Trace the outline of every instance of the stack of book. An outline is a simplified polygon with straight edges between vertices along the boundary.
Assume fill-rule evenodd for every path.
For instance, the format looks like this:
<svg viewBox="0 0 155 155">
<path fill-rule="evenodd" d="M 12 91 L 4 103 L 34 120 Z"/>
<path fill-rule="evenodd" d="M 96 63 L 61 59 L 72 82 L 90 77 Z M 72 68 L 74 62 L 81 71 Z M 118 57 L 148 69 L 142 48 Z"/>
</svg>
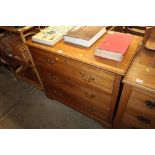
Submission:
<svg viewBox="0 0 155 155">
<path fill-rule="evenodd" d="M 109 33 L 101 43 L 95 50 L 95 56 L 100 56 L 98 57 L 106 58 L 117 61 L 121 61 L 123 58 L 132 40 L 133 36 L 131 34 L 115 33 L 111 33 L 111 34 Z"/>
<path fill-rule="evenodd" d="M 106 28 L 103 26 L 78 26 L 76 27 L 71 30 L 65 35 L 64 36 L 64 41 L 67 42 L 79 45 L 86 47 L 89 47 L 97 40 L 106 32 Z"/>
</svg>

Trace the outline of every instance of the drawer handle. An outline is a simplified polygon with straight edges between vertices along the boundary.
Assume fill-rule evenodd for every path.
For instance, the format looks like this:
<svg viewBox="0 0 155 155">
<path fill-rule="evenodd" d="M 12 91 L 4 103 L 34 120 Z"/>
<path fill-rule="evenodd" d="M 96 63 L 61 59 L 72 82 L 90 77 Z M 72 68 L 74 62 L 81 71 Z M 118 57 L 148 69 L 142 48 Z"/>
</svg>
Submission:
<svg viewBox="0 0 155 155">
<path fill-rule="evenodd" d="M 92 93 L 88 93 L 85 89 L 84 91 L 84 95 L 89 98 L 94 98 L 96 95 Z"/>
<path fill-rule="evenodd" d="M 96 109 L 90 106 L 86 106 L 87 111 L 91 113 L 92 112 L 96 112 Z"/>
<path fill-rule="evenodd" d="M 47 59 L 47 61 L 49 64 L 53 64 L 56 63 L 52 60 L 51 59 Z"/>
<path fill-rule="evenodd" d="M 81 78 L 86 81 L 89 82 L 96 80 L 95 79 L 95 78 L 91 76 L 87 76 L 85 73 L 81 72 L 80 71 Z"/>
<path fill-rule="evenodd" d="M 57 90 L 54 90 L 54 94 L 58 96 L 63 96 L 63 93 Z"/>
<path fill-rule="evenodd" d="M 146 106 L 151 109 L 155 108 L 155 102 L 149 101 L 151 100 L 146 100 L 145 103 Z"/>
<path fill-rule="evenodd" d="M 137 116 L 137 120 L 144 124 L 151 124 L 151 120 L 149 120 L 149 119 L 142 116 Z"/>
</svg>

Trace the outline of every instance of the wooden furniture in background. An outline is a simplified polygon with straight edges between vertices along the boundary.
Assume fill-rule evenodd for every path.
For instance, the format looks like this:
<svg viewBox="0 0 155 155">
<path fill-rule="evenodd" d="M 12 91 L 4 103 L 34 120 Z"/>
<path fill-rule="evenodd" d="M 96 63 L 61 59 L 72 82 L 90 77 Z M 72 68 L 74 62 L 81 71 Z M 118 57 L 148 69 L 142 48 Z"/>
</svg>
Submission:
<svg viewBox="0 0 155 155">
<path fill-rule="evenodd" d="M 116 106 L 116 101 L 117 101 L 120 88 L 121 79 L 125 74 L 135 55 L 142 40 L 142 37 L 134 36 L 134 37 L 123 60 L 119 62 L 114 61 L 97 57 L 94 56 L 94 51 L 97 46 L 102 42 L 106 35 L 105 35 L 94 43 L 90 48 L 86 48 L 76 45 L 66 43 L 62 40 L 53 46 L 52 47 L 36 43 L 31 40 L 28 40 L 27 43 L 42 81 L 44 86 L 46 95 L 52 99 L 55 99 L 71 107 L 76 109 L 89 116 L 101 122 L 104 127 L 111 128 L 112 126 L 113 117 Z"/>
<path fill-rule="evenodd" d="M 123 80 L 124 85 L 120 101 L 116 115 L 114 123 L 114 128 L 155 128 L 155 52 L 144 48 L 142 48 L 136 57 L 129 70 L 125 76 Z"/>
<path fill-rule="evenodd" d="M 125 26 L 125 30 L 124 28 L 125 33 L 130 33 L 134 35 L 143 36 L 144 36 L 146 28 L 145 26 Z"/>
<path fill-rule="evenodd" d="M 124 26 L 115 26 L 114 29 L 114 31 L 120 32 L 124 32 Z"/>
<path fill-rule="evenodd" d="M 155 50 L 155 27 L 147 27 L 146 30 L 146 32 L 144 36 L 143 43 L 143 47 L 148 49 L 151 50 Z"/>
<path fill-rule="evenodd" d="M 109 31 L 123 32 L 122 33 L 124 32 L 124 28 L 126 27 L 122 26 L 106 26 L 106 30 Z"/>
<path fill-rule="evenodd" d="M 26 43 L 26 38 L 30 36 L 35 34 L 34 26 L 15 27 L 13 26 L 0 26 L 0 29 L 6 30 L 8 32 L 4 32 L 2 36 L 1 34 L 1 42 L 3 42 L 4 47 L 6 43 L 6 46 L 8 47 L 1 49 L 2 57 L 3 60 L 2 61 L 9 66 L 9 68 L 15 72 L 15 76 L 37 87 L 38 88 L 43 90 L 43 86 L 41 80 L 37 71 L 35 65 L 27 47 L 25 43 Z M 14 67 L 14 64 L 17 64 L 17 66 L 21 65 L 21 67 L 17 70 L 16 71 L 17 67 Z M 9 49 L 9 54 L 5 54 L 8 52 Z M 16 63 L 17 61 L 18 63 L 18 64 Z M 20 59 L 20 63 L 19 61 Z"/>
</svg>

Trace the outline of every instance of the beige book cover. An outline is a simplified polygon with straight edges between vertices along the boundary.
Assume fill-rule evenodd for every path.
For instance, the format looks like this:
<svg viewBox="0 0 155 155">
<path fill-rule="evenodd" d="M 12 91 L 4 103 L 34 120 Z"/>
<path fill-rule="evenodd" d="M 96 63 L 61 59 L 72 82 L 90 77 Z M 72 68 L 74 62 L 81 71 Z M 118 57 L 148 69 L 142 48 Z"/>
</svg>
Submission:
<svg viewBox="0 0 155 155">
<path fill-rule="evenodd" d="M 92 38 L 105 27 L 103 26 L 78 26 L 76 27 L 67 33 L 66 36 L 68 36 L 82 39 L 86 40 L 90 40 Z"/>
</svg>

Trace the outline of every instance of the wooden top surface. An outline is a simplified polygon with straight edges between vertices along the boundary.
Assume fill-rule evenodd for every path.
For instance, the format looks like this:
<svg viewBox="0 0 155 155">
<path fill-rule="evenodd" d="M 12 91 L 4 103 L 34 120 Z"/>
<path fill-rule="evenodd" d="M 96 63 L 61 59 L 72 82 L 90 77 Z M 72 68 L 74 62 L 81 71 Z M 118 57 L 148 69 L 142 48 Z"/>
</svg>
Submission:
<svg viewBox="0 0 155 155">
<path fill-rule="evenodd" d="M 76 60 L 104 69 L 108 71 L 122 75 L 124 75 L 126 72 L 130 64 L 133 59 L 142 40 L 142 37 L 136 36 L 134 36 L 132 41 L 122 61 L 120 62 L 115 61 L 98 57 L 94 56 L 94 52 L 95 50 L 98 46 L 104 39 L 107 34 L 106 34 L 97 41 L 89 48 L 87 48 L 80 46 L 64 42 L 63 39 L 53 46 L 49 46 L 37 43 L 32 41 L 31 39 L 27 41 L 27 45 L 31 46 L 45 50 L 45 52 L 47 51 L 59 54 L 67 57 Z"/>
<path fill-rule="evenodd" d="M 0 29 L 6 30 L 12 32 L 18 33 L 21 32 L 25 32 L 29 30 L 35 26 L 25 26 L 20 28 L 16 28 L 13 26 L 0 26 Z"/>
<path fill-rule="evenodd" d="M 155 51 L 145 50 L 147 49 L 141 49 L 135 58 L 133 62 L 128 71 L 123 80 L 123 82 L 129 84 L 152 92 L 155 93 Z M 136 82 L 137 80 L 135 79 L 141 80 L 140 83 Z"/>
</svg>

